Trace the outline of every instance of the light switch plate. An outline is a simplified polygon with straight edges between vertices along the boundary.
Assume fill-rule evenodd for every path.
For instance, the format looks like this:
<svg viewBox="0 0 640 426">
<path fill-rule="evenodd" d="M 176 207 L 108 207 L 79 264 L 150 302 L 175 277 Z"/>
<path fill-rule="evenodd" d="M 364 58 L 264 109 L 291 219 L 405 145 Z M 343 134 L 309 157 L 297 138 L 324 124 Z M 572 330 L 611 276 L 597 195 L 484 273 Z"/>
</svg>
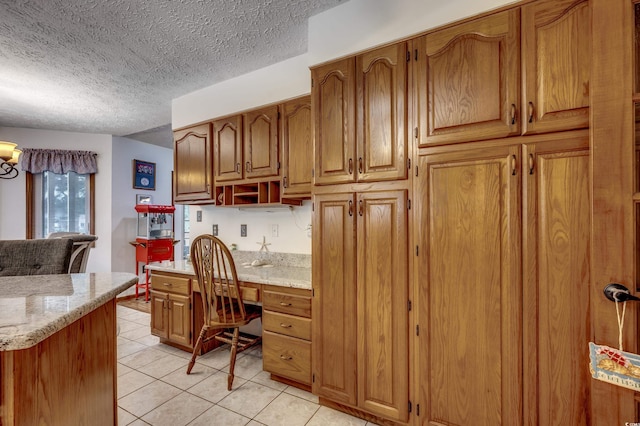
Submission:
<svg viewBox="0 0 640 426">
<path fill-rule="evenodd" d="M 200 210 L 196 212 L 196 220 L 197 222 L 201 222 L 202 220 L 202 211 Z"/>
<path fill-rule="evenodd" d="M 245 224 L 241 224 L 240 229 L 240 236 L 242 237 L 246 237 L 247 235 L 247 225 Z"/>
<path fill-rule="evenodd" d="M 212 227 L 212 235 L 214 236 L 218 236 L 218 224 L 213 224 Z"/>
</svg>

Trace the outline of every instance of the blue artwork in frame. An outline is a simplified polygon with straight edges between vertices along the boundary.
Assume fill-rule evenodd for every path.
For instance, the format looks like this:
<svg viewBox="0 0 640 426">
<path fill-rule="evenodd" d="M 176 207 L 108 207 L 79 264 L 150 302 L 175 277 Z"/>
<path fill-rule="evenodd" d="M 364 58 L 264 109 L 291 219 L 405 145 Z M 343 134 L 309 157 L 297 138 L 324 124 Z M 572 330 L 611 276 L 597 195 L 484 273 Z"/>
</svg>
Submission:
<svg viewBox="0 0 640 426">
<path fill-rule="evenodd" d="M 156 163 L 155 163 L 138 160 L 133 159 L 133 189 L 140 189 L 155 190 Z"/>
</svg>

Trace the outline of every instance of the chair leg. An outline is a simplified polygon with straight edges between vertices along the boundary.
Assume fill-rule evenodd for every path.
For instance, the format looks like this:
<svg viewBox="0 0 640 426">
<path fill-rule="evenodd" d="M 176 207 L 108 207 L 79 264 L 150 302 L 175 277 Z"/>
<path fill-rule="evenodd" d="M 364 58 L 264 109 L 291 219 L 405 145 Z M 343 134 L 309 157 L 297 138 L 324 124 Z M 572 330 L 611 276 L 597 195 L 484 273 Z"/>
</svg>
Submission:
<svg viewBox="0 0 640 426">
<path fill-rule="evenodd" d="M 228 391 L 232 391 L 232 385 L 234 378 L 234 371 L 236 359 L 238 345 L 239 335 L 239 329 L 237 326 L 234 330 L 231 346 L 229 374 L 228 377 Z"/>
<path fill-rule="evenodd" d="M 195 363 L 196 358 L 198 354 L 199 353 L 203 343 L 204 337 L 207 331 L 207 327 L 203 326 L 200 333 L 193 351 L 191 359 L 188 365 L 187 372 L 189 375 Z"/>
</svg>

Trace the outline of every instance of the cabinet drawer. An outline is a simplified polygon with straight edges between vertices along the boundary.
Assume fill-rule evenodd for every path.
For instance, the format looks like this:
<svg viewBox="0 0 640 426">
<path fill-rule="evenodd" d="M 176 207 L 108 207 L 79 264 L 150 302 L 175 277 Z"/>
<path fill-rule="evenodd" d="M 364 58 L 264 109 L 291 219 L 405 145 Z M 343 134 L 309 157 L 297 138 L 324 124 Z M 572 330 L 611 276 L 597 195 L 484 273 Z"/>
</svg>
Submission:
<svg viewBox="0 0 640 426">
<path fill-rule="evenodd" d="M 190 278 L 181 277 L 173 276 L 152 274 L 151 279 L 151 286 L 154 290 L 163 291 L 179 294 L 188 295 L 190 294 Z"/>
<path fill-rule="evenodd" d="M 263 368 L 273 374 L 291 379 L 304 384 L 311 384 L 311 342 L 295 338 L 277 334 L 267 331 L 263 331 Z"/>
<path fill-rule="evenodd" d="M 311 318 L 311 297 L 309 296 L 296 295 L 283 292 L 270 291 L 265 290 L 263 296 L 263 308 L 267 310 Z"/>
<path fill-rule="evenodd" d="M 289 336 L 307 340 L 311 340 L 311 319 L 264 310 L 262 319 L 263 329 L 271 332 L 283 334 Z"/>
</svg>

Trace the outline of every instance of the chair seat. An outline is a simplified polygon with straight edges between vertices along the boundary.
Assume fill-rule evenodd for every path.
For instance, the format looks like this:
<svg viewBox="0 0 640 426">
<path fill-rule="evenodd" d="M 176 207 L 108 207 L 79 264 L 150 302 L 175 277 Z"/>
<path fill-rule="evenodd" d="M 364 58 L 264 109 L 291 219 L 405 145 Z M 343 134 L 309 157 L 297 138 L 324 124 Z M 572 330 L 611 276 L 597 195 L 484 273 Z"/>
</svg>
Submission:
<svg viewBox="0 0 640 426">
<path fill-rule="evenodd" d="M 213 320 L 209 321 L 209 328 L 213 329 L 220 328 L 226 328 L 241 327 L 246 325 L 253 320 L 262 317 L 262 307 L 257 305 L 245 304 L 246 315 L 244 319 L 239 321 L 233 322 L 220 322 Z"/>
</svg>

